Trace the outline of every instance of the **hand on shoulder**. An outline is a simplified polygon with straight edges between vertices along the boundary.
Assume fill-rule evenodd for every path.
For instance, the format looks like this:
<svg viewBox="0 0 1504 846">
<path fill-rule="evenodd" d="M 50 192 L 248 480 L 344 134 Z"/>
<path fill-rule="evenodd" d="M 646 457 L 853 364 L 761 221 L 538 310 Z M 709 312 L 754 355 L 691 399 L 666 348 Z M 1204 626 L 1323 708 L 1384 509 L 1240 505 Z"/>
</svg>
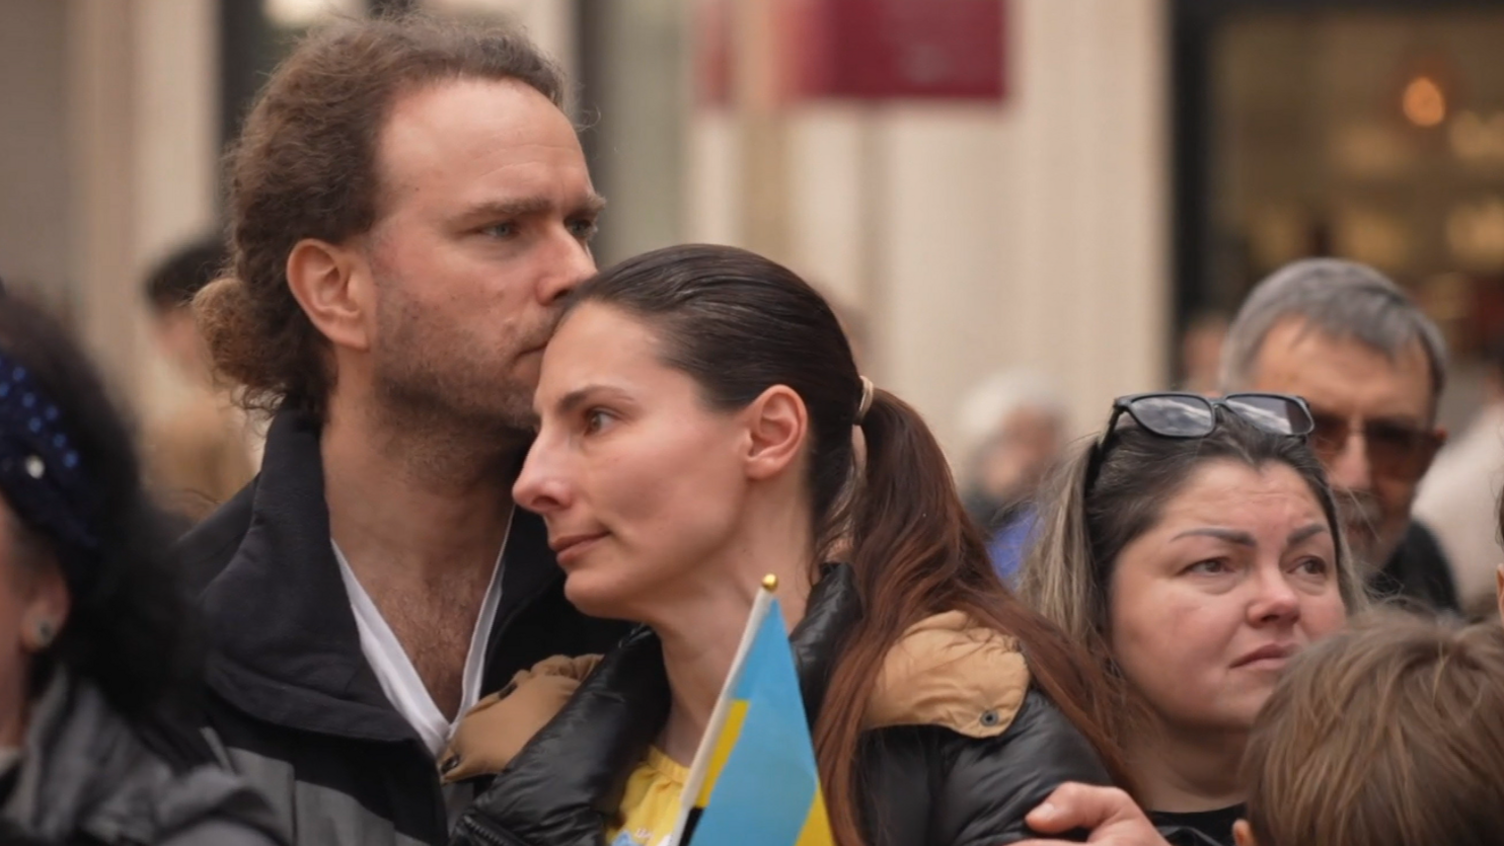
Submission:
<svg viewBox="0 0 1504 846">
<path fill-rule="evenodd" d="M 1031 829 L 1047 835 L 1056 835 L 1075 830 L 1088 830 L 1090 834 L 1086 842 L 1103 846 L 1169 846 L 1150 821 L 1145 813 L 1127 793 L 1117 788 L 1068 783 L 1058 788 L 1025 818 Z M 1067 840 L 1035 839 L 1022 842 L 1016 846 L 1065 846 Z"/>
</svg>

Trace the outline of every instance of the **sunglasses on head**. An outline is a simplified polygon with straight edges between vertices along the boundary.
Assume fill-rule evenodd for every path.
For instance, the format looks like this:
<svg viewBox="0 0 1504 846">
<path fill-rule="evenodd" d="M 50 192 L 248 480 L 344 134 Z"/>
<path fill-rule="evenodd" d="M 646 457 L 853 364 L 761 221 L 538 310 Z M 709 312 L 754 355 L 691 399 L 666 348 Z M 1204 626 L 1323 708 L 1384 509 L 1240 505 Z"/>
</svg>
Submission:
<svg viewBox="0 0 1504 846">
<path fill-rule="evenodd" d="M 1309 407 L 1301 397 L 1272 393 L 1237 393 L 1219 397 L 1208 397 L 1197 394 L 1177 392 L 1155 392 L 1130 395 L 1116 398 L 1103 440 L 1113 433 L 1121 416 L 1126 413 L 1142 428 L 1158 436 L 1170 438 L 1196 438 L 1209 436 L 1218 427 L 1216 409 L 1225 409 L 1256 428 L 1273 434 L 1303 437 L 1310 435 L 1315 429 L 1315 420 Z"/>
<path fill-rule="evenodd" d="M 1093 446 L 1086 470 L 1086 489 L 1093 489 L 1105 454 L 1107 441 L 1113 434 L 1122 415 L 1127 414 L 1143 429 L 1160 437 L 1188 439 L 1207 437 L 1218 427 L 1217 409 L 1225 409 L 1256 428 L 1272 434 L 1305 438 L 1316 428 L 1311 410 L 1301 397 L 1272 393 L 1239 393 L 1218 397 L 1179 392 L 1156 392 L 1127 395 L 1116 399 L 1105 432 Z"/>
</svg>

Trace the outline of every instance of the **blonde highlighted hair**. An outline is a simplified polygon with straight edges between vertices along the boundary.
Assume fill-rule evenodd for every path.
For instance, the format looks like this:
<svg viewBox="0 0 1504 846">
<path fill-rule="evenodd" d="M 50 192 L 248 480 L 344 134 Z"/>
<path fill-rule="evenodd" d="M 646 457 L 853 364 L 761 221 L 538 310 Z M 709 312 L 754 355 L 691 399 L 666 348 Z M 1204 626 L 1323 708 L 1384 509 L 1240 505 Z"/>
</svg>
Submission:
<svg viewBox="0 0 1504 846">
<path fill-rule="evenodd" d="M 1257 719 L 1245 756 L 1249 823 L 1259 846 L 1409 846 L 1416 843 L 1479 846 L 1504 842 L 1504 631 L 1495 623 L 1466 627 L 1390 613 L 1368 619 L 1309 648 L 1295 660 Z"/>
</svg>

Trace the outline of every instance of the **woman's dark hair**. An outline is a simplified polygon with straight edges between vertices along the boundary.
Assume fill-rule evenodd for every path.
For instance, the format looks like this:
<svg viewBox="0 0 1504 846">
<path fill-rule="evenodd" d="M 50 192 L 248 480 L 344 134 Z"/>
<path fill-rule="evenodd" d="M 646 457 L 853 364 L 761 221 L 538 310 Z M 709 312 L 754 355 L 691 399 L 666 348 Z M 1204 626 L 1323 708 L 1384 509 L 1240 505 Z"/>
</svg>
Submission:
<svg viewBox="0 0 1504 846">
<path fill-rule="evenodd" d="M 805 404 L 810 422 L 809 488 L 818 550 L 823 554 L 840 545 L 847 548 L 864 614 L 844 639 L 813 735 L 833 830 L 841 846 L 862 844 L 861 793 L 856 768 L 863 713 L 884 657 L 908 627 L 934 614 L 960 609 L 984 625 L 1016 637 L 1026 652 L 1034 681 L 1091 742 L 1114 774 L 1122 775 L 1121 756 L 1102 728 L 1105 704 L 1095 666 L 1054 627 L 1017 601 L 1000 582 L 991 566 L 982 537 L 962 508 L 944 453 L 916 411 L 886 391 L 878 390 L 860 425 L 868 455 L 853 497 L 842 493 L 855 478 L 853 436 L 863 389 L 848 341 L 826 300 L 794 273 L 768 259 L 731 247 L 694 245 L 662 249 L 628 260 L 599 274 L 576 290 L 571 307 L 597 302 L 644 321 L 657 333 L 664 362 L 694 378 L 712 409 L 742 409 L 776 384 L 792 388 Z"/>
<path fill-rule="evenodd" d="M 1321 507 L 1337 546 L 1336 566 L 1341 595 L 1350 614 L 1365 608 L 1368 600 L 1343 541 L 1335 504 L 1321 464 L 1302 438 L 1265 432 L 1218 408 L 1215 431 L 1202 438 L 1166 438 L 1129 423 L 1108 434 L 1102 446 L 1095 440 L 1059 469 L 1040 500 L 1040 523 L 1036 542 L 1020 573 L 1020 594 L 1026 602 L 1066 632 L 1073 642 L 1086 646 L 1113 683 L 1116 702 L 1110 727 L 1120 744 L 1130 732 L 1142 730 L 1143 706 L 1122 681 L 1111 653 L 1109 625 L 1110 585 L 1118 556 L 1131 542 L 1156 525 L 1165 507 L 1202 465 L 1217 461 L 1232 461 L 1257 469 L 1276 464 L 1291 468 L 1302 478 Z"/>
<path fill-rule="evenodd" d="M 131 433 L 90 362 L 59 325 L 40 310 L 12 296 L 0 295 L 0 355 L 6 363 L 0 402 L 0 461 L 4 466 L 0 490 L 19 524 L 16 567 L 60 565 L 70 594 L 70 613 L 54 644 L 38 659 L 35 678 L 42 679 L 58 666 L 93 682 L 126 718 L 141 717 L 170 691 L 191 678 L 196 655 L 189 629 L 188 601 L 168 554 L 170 540 L 163 517 L 145 492 Z M 12 413 L 23 405 L 37 410 L 37 417 Z"/>
</svg>

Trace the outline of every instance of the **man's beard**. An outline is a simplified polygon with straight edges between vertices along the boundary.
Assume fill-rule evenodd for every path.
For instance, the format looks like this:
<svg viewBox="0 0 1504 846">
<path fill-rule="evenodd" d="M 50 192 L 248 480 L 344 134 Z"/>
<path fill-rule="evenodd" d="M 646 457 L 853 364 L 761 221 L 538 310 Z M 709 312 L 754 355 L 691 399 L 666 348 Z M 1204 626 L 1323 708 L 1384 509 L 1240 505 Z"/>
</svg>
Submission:
<svg viewBox="0 0 1504 846">
<path fill-rule="evenodd" d="M 498 436 L 527 435 L 536 427 L 536 417 L 531 408 L 531 387 L 512 384 L 508 380 L 482 379 L 478 375 L 419 366 L 409 363 L 392 367 L 378 363 L 375 375 L 377 396 L 383 412 L 395 423 L 405 426 L 421 426 L 437 432 L 445 431 L 457 434 L 465 432 Z"/>
<path fill-rule="evenodd" d="M 437 435 L 463 439 L 473 437 L 515 440 L 529 437 L 537 422 L 531 405 L 535 387 L 504 375 L 512 362 L 494 350 L 463 349 L 458 342 L 464 335 L 449 336 L 423 331 L 410 315 L 398 314 L 409 319 L 404 325 L 382 326 L 382 342 L 374 356 L 374 386 L 381 413 L 395 426 L 417 427 Z"/>
<path fill-rule="evenodd" d="M 498 344 L 480 343 L 463 331 L 444 331 L 415 304 L 408 300 L 393 280 L 379 276 L 377 314 L 379 343 L 373 348 L 373 379 L 379 411 L 391 424 L 447 438 L 464 440 L 472 437 L 526 440 L 537 427 L 531 400 L 537 387 L 508 375 L 515 365 L 518 351 L 542 346 L 551 335 L 551 330 L 535 343 L 523 338 L 497 338 Z M 513 349 L 503 349 L 509 341 Z"/>
<path fill-rule="evenodd" d="M 1350 550 L 1356 561 L 1358 571 L 1365 579 L 1382 569 L 1392 551 L 1389 539 L 1384 536 L 1384 515 L 1377 499 L 1370 491 L 1335 491 L 1334 495 L 1343 527 Z"/>
</svg>

